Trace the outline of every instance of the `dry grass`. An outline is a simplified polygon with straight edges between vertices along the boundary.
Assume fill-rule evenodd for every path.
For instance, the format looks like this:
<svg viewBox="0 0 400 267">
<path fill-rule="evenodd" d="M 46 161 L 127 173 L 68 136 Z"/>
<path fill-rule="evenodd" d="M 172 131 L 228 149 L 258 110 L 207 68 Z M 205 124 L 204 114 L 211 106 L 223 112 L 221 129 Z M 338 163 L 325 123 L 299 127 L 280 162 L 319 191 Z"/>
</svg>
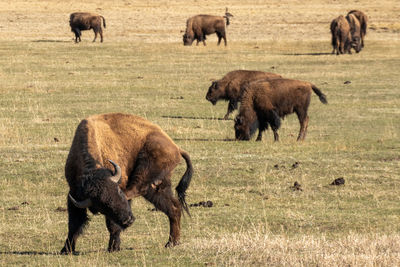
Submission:
<svg viewBox="0 0 400 267">
<path fill-rule="evenodd" d="M 18 265 L 43 266 L 113 266 L 117 265 L 164 266 L 220 265 L 333 266 L 400 266 L 399 152 L 400 98 L 398 87 L 400 63 L 398 26 L 399 8 L 396 1 L 360 1 L 357 5 L 346 1 L 314 1 L 306 1 L 127 1 L 0 1 L 0 248 L 1 266 Z M 166 215 L 150 211 L 151 205 L 141 199 L 134 200 L 132 208 L 137 220 L 122 236 L 122 252 L 110 254 L 105 252 L 108 239 L 103 216 L 92 216 L 90 225 L 78 243 L 79 256 L 58 256 L 67 233 L 67 214 L 63 210 L 68 189 L 62 172 L 76 124 L 83 118 L 92 114 L 118 111 L 139 114 L 160 125 L 179 145 L 190 153 L 196 172 L 188 192 L 189 204 L 212 199 L 214 208 L 191 208 L 192 218 L 184 217 L 182 225 L 182 245 L 170 250 L 163 248 L 168 232 Z M 297 144 L 298 122 L 294 115 L 285 119 L 280 130 L 281 141 L 273 144 L 271 131 L 267 131 L 261 143 L 228 141 L 234 137 L 232 120 L 213 120 L 225 114 L 226 102 L 212 106 L 204 98 L 211 81 L 234 69 L 257 69 L 277 72 L 285 76 L 314 82 L 328 97 L 329 105 L 323 105 L 313 95 L 310 107 L 310 125 L 306 142 Z M 359 54 L 340 56 L 331 55 L 329 23 L 332 18 L 354 8 L 360 8 L 369 15 L 372 27 L 368 31 L 365 49 Z M 223 14 L 226 5 L 235 16 L 228 30 L 228 47 L 216 47 L 216 37 L 209 38 L 207 47 L 182 47 L 181 32 L 189 15 L 201 13 Z M 74 45 L 68 23 L 68 14 L 79 9 L 102 13 L 106 18 L 105 43 L 92 44 L 93 32 L 83 32 L 83 43 Z M 328 185 L 337 177 L 345 177 L 346 186 L 337 187 Z M 185 168 L 182 163 L 173 177 L 175 185 Z M 303 191 L 293 191 L 290 187 L 296 180 L 302 185 Z M 300 163 L 297 168 L 291 167 L 295 161 Z"/>
</svg>

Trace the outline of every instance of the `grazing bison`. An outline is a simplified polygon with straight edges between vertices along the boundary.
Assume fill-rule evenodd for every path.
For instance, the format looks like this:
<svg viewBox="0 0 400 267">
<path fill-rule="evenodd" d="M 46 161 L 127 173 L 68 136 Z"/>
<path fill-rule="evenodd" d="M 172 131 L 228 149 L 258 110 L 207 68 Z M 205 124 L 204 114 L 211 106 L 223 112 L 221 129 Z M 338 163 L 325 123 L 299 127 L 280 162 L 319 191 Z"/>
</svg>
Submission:
<svg viewBox="0 0 400 267">
<path fill-rule="evenodd" d="M 361 32 L 361 46 L 364 47 L 364 38 L 367 32 L 367 28 L 368 18 L 362 11 L 356 10 L 352 10 L 347 14 L 351 14 L 355 15 L 358 20 L 360 24 L 361 29 L 360 34 Z"/>
<path fill-rule="evenodd" d="M 103 16 L 96 14 L 84 12 L 75 12 L 70 15 L 70 19 L 69 24 L 70 22 L 71 31 L 75 33 L 75 41 L 76 43 L 81 41 L 81 31 L 93 29 L 95 36 L 93 42 L 95 42 L 97 37 L 98 32 L 100 34 L 101 42 L 103 42 L 103 33 L 101 25 L 101 19 L 103 19 L 103 24 L 104 28 L 106 28 L 106 24 L 105 19 Z"/>
<path fill-rule="evenodd" d="M 244 89 L 240 111 L 235 120 L 235 137 L 239 140 L 249 140 L 258 127 L 259 131 L 257 141 L 261 141 L 262 137 L 262 133 L 270 125 L 274 134 L 274 140 L 278 142 L 279 138 L 277 131 L 279 129 L 281 122 L 280 118 L 284 118 L 285 116 L 294 112 L 297 114 L 300 124 L 300 131 L 297 140 L 304 140 L 305 138 L 309 119 L 307 113 L 312 90 L 318 95 L 321 102 L 327 104 L 326 96 L 314 85 L 308 82 L 289 79 L 273 79 L 264 81 L 256 81 L 251 83 Z"/>
<path fill-rule="evenodd" d="M 169 217 L 170 233 L 166 247 L 177 245 L 180 237 L 180 222 L 182 210 L 189 212 L 185 199 L 185 193 L 190 183 L 193 171 L 192 164 L 188 153 L 179 148 L 161 128 L 140 117 L 126 114 L 114 113 L 112 114 L 95 115 L 85 119 L 78 125 L 65 166 L 65 175 L 69 185 L 68 204 L 68 236 L 61 251 L 64 254 L 74 252 L 77 239 L 88 220 L 87 213 L 87 208 L 94 214 L 101 213 L 105 215 L 107 228 L 110 234 L 108 251 L 115 251 L 120 249 L 120 235 L 121 231 L 131 225 L 135 219 L 131 211 L 130 202 L 133 197 L 142 196 Z M 187 168 L 176 189 L 179 199 L 174 198 L 171 188 L 171 174 L 180 161 L 181 156 L 186 160 Z"/>
<path fill-rule="evenodd" d="M 333 49 L 332 54 L 336 53 L 337 55 L 347 53 L 345 52 L 350 52 L 350 45 L 352 37 L 351 36 L 351 31 L 350 26 L 347 20 L 344 16 L 341 15 L 335 19 L 331 22 L 330 28 L 332 36 L 332 43 Z"/>
<path fill-rule="evenodd" d="M 229 101 L 227 113 L 225 114 L 224 119 L 228 119 L 230 113 L 236 109 L 237 109 L 238 104 L 241 100 L 243 86 L 249 82 L 257 80 L 265 79 L 282 78 L 279 74 L 272 73 L 259 71 L 241 70 L 236 70 L 228 73 L 221 79 L 213 82 L 209 88 L 206 96 L 206 100 L 210 101 L 214 105 L 221 99 Z"/>
<path fill-rule="evenodd" d="M 196 46 L 201 40 L 205 46 L 206 35 L 210 35 L 211 34 L 216 33 L 218 37 L 218 45 L 220 45 L 221 40 L 223 37 L 225 46 L 227 45 L 225 25 L 224 17 L 226 20 L 226 25 L 229 26 L 229 19 L 232 15 L 226 11 L 225 16 L 200 15 L 193 16 L 187 20 L 186 25 L 186 30 L 183 36 L 183 42 L 186 47 L 192 45 L 193 41 L 197 40 Z"/>
<path fill-rule="evenodd" d="M 345 17 L 348 22 L 350 26 L 351 37 L 350 46 L 348 49 L 348 51 L 351 55 L 351 48 L 354 48 L 356 52 L 357 53 L 358 53 L 362 50 L 361 33 L 361 27 L 359 22 L 357 18 L 354 14 L 349 14 Z"/>
</svg>

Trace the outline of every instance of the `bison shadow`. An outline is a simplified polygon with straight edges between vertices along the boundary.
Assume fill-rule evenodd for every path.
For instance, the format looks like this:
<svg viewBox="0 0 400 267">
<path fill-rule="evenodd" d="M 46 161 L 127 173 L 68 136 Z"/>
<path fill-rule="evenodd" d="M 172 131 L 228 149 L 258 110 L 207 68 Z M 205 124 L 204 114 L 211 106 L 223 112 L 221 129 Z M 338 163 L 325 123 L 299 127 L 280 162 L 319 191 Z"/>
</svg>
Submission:
<svg viewBox="0 0 400 267">
<path fill-rule="evenodd" d="M 283 54 L 281 55 L 294 56 L 315 56 L 328 55 L 332 55 L 332 53 L 326 52 L 319 52 L 315 53 L 289 53 Z"/>
<path fill-rule="evenodd" d="M 39 255 L 52 256 L 65 255 L 58 252 L 54 252 L 34 251 L 0 251 L 0 255 L 32 255 L 34 256 Z M 87 251 L 77 252 L 70 254 L 76 256 L 85 255 L 102 252 L 102 251 L 105 253 L 110 253 L 105 249 L 103 250 L 93 250 Z M 135 250 L 135 249 L 131 247 L 126 247 L 128 248 L 121 248 L 120 251 L 130 251 Z"/>
<path fill-rule="evenodd" d="M 224 120 L 228 121 L 233 119 L 216 118 L 212 117 L 200 117 L 188 116 L 184 116 L 176 115 L 178 116 L 170 115 L 165 115 L 160 117 L 164 118 L 181 119 L 190 119 L 207 120 Z"/>
<path fill-rule="evenodd" d="M 214 141 L 227 142 L 238 141 L 235 139 L 226 138 L 222 139 L 216 139 L 200 138 L 173 138 L 174 141 L 196 141 L 205 142 Z"/>
<path fill-rule="evenodd" d="M 34 40 L 31 42 L 42 43 L 70 43 L 70 41 L 54 40 L 46 40 L 42 39 L 44 40 Z"/>
</svg>

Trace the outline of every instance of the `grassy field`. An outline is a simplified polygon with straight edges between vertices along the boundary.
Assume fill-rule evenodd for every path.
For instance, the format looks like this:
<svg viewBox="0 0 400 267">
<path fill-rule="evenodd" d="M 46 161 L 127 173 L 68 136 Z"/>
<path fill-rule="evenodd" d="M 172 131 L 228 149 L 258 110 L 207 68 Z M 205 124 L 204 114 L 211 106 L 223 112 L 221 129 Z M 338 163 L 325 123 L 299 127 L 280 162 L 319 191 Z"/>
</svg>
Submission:
<svg viewBox="0 0 400 267">
<path fill-rule="evenodd" d="M 356 6 L 343 1 L 248 1 L 118 1 L 47 1 L 0 1 L 0 229 L 0 265 L 59 266 L 206 266 L 400 266 L 400 38 L 400 9 L 395 1 L 359 1 Z M 77 243 L 78 256 L 57 255 L 67 235 L 66 197 L 69 189 L 64 177 L 64 166 L 75 129 L 80 120 L 93 113 L 124 112 L 140 115 L 159 125 L 184 149 L 190 153 L 196 171 L 188 191 L 188 204 L 210 200 L 215 204 L 211 208 L 191 207 L 192 218 L 185 216 L 182 221 L 181 245 L 171 249 L 163 248 L 168 236 L 168 219 L 163 213 L 151 211 L 152 206 L 140 198 L 133 200 L 132 211 L 138 220 L 122 234 L 121 252 L 111 254 L 106 252 L 108 236 L 103 216 L 91 216 L 91 222 Z M 252 69 L 276 72 L 286 77 L 314 82 L 327 96 L 329 104 L 324 106 L 313 94 L 309 112 L 310 120 L 306 142 L 296 142 L 299 125 L 295 115 L 287 117 L 282 124 L 279 143 L 274 143 L 271 130 L 265 133 L 262 142 L 234 142 L 233 120 L 220 120 L 226 112 L 227 102 L 213 106 L 204 99 L 211 81 L 234 69 Z M 329 24 L 332 18 L 358 7 L 369 15 L 370 22 L 364 50 L 358 54 L 338 56 L 331 55 Z M 223 14 L 226 5 L 234 16 L 228 30 L 228 47 L 216 47 L 217 37 L 209 36 L 207 46 L 183 47 L 181 35 L 187 17 L 200 13 Z M 68 23 L 68 14 L 78 10 L 100 12 L 107 20 L 104 43 L 91 43 L 93 32 L 83 31 L 82 43 L 74 45 Z M 183 163 L 175 171 L 173 179 L 175 186 L 186 168 Z M 344 186 L 331 186 L 331 182 L 341 176 L 346 181 Z M 296 181 L 302 185 L 302 191 L 290 188 Z"/>
</svg>

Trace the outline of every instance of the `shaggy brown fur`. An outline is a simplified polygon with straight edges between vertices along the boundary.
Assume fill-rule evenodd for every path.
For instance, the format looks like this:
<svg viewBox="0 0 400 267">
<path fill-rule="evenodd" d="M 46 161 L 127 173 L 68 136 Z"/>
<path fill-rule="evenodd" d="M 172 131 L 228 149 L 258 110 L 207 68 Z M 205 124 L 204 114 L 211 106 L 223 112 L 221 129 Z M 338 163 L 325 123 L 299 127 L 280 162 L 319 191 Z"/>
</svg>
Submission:
<svg viewBox="0 0 400 267">
<path fill-rule="evenodd" d="M 285 116 L 294 112 L 297 114 L 300 124 L 300 131 L 297 140 L 305 140 L 309 118 L 307 112 L 310 100 L 312 90 L 318 95 L 321 102 L 327 104 L 326 96 L 314 85 L 308 82 L 289 79 L 271 79 L 273 80 L 259 81 L 251 83 L 246 87 L 243 93 L 242 101 L 239 113 L 235 120 L 235 133 L 236 139 L 243 140 L 249 140 L 257 128 L 260 130 L 256 141 L 261 141 L 262 137 L 262 133 L 270 125 L 273 131 L 275 141 L 280 140 L 277 132 L 281 123 L 280 118 L 284 118 Z"/>
<path fill-rule="evenodd" d="M 347 14 L 351 14 L 355 15 L 358 20 L 360 24 L 361 29 L 360 34 L 361 32 L 361 44 L 363 48 L 364 46 L 364 38 L 367 32 L 368 16 L 367 18 L 366 14 L 361 11 L 357 10 L 352 10 Z"/>
<path fill-rule="evenodd" d="M 224 17 L 227 21 L 227 25 L 229 25 L 229 16 L 223 16 L 225 17 L 220 16 L 204 15 L 197 15 L 188 19 L 186 23 L 187 25 L 185 33 L 183 36 L 183 42 L 186 47 L 192 45 L 193 41 L 197 40 L 197 46 L 201 40 L 205 46 L 206 35 L 210 35 L 211 34 L 216 33 L 218 37 L 218 45 L 220 45 L 221 39 L 225 39 L 224 40 L 225 47 L 227 45 L 225 25 Z"/>
<path fill-rule="evenodd" d="M 358 53 L 362 50 L 361 35 L 361 29 L 360 24 L 356 16 L 352 14 L 348 14 L 346 17 L 347 20 L 350 26 L 351 38 L 349 53 L 351 53 L 351 48 L 354 48 L 357 53 Z"/>
<path fill-rule="evenodd" d="M 180 221 L 182 208 L 189 213 L 185 199 L 185 195 L 191 179 L 193 171 L 192 163 L 188 154 L 177 146 L 172 140 L 161 128 L 138 116 L 118 113 L 95 115 L 82 121 L 77 128 L 65 166 L 65 175 L 69 185 L 71 197 L 68 198 L 69 228 L 68 237 L 61 252 L 68 253 L 75 251 L 75 242 L 87 221 L 86 208 L 79 208 L 72 200 L 77 199 L 81 202 L 88 200 L 93 204 L 88 208 L 94 213 L 100 212 L 106 216 L 107 227 L 110 233 L 109 251 L 119 250 L 121 230 L 129 226 L 134 220 L 128 201 L 139 196 L 143 197 L 168 216 L 170 224 L 170 230 L 169 239 L 166 246 L 173 246 L 178 244 L 180 236 Z M 178 199 L 174 197 L 171 188 L 171 174 L 180 161 L 181 156 L 186 160 L 187 168 L 177 187 Z M 109 180 L 112 173 L 113 165 L 107 160 L 111 159 L 120 166 L 121 175 L 118 184 Z"/>
<path fill-rule="evenodd" d="M 242 93 L 244 85 L 252 81 L 266 79 L 281 78 L 281 75 L 273 73 L 259 71 L 241 70 L 236 70 L 228 73 L 221 79 L 213 82 L 209 88 L 206 96 L 206 100 L 210 101 L 214 106 L 220 99 L 224 100 L 229 101 L 227 112 L 223 119 L 228 119 L 230 113 L 236 109 L 237 109 L 238 104 L 241 100 Z"/>
<path fill-rule="evenodd" d="M 336 50 L 336 55 L 343 54 L 350 51 L 351 34 L 350 30 L 350 26 L 348 22 L 344 16 L 341 15 L 335 19 L 331 22 L 330 28 L 332 36 L 332 44 L 333 48 L 332 55 Z"/>
<path fill-rule="evenodd" d="M 75 33 L 75 41 L 76 43 L 81 41 L 81 31 L 93 29 L 95 36 L 93 42 L 95 42 L 97 37 L 98 32 L 100 34 L 101 42 L 103 42 L 103 33 L 101 25 L 101 19 L 103 19 L 103 24 L 104 28 L 106 28 L 106 24 L 105 19 L 103 16 L 97 14 L 84 12 L 75 12 L 70 15 L 70 19 L 69 24 L 70 22 L 71 31 Z"/>
</svg>

